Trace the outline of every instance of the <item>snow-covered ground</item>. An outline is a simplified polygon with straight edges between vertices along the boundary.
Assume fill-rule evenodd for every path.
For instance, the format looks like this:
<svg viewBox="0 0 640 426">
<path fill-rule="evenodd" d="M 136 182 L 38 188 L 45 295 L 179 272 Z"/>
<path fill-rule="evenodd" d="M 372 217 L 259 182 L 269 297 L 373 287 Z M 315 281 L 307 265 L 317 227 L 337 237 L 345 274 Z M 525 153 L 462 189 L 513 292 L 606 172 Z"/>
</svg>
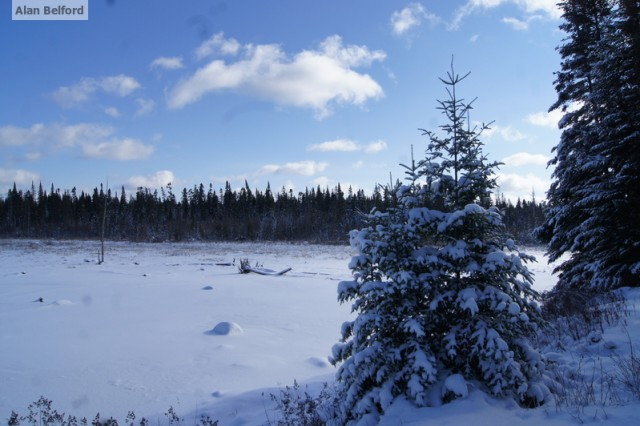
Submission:
<svg viewBox="0 0 640 426">
<path fill-rule="evenodd" d="M 158 424 L 168 423 L 163 414 L 170 406 L 187 420 L 205 413 L 222 425 L 259 425 L 273 423 L 279 418 L 270 397 L 295 380 L 312 391 L 333 380 L 335 368 L 326 361 L 332 345 L 338 341 L 341 323 L 351 317 L 350 307 L 336 303 L 338 281 L 351 278 L 347 266 L 353 251 L 350 247 L 275 243 L 202 243 L 158 244 L 106 243 L 105 263 L 97 265 L 99 244 L 94 241 L 44 241 L 0 240 L 0 423 L 5 424 L 12 410 L 26 415 L 28 405 L 42 395 L 51 400 L 56 410 L 92 419 L 97 413 L 122 419 L 130 409 Z M 416 409 L 398 400 L 380 423 L 386 425 L 457 424 L 492 425 L 564 425 L 578 422 L 640 425 L 640 406 L 630 394 L 622 394 L 617 404 L 595 405 L 578 410 L 559 409 L 554 405 L 531 410 L 519 409 L 512 401 L 494 399 L 473 388 L 467 398 L 441 407 Z M 628 327 L 614 326 L 597 342 L 576 344 L 570 353 L 554 354 L 580 373 L 588 372 L 584 366 L 607 364 L 612 352 L 629 353 L 629 341 L 640 341 L 637 313 L 633 309 L 626 321 Z M 536 275 L 536 289 L 550 289 L 555 281 L 540 249 L 529 249 L 541 262 L 529 266 Z M 239 260 L 247 258 L 253 264 L 276 270 L 293 269 L 280 277 L 238 273 Z"/>
</svg>

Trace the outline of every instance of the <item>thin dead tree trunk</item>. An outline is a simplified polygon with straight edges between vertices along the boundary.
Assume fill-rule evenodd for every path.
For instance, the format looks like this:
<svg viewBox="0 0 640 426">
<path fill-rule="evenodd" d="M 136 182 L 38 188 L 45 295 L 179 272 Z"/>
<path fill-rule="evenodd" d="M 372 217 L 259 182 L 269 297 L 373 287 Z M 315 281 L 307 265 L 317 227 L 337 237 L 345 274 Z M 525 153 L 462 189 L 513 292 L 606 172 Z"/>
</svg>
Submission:
<svg viewBox="0 0 640 426">
<path fill-rule="evenodd" d="M 103 194 L 104 198 L 103 215 L 102 219 L 101 236 L 101 249 L 99 255 L 98 263 L 101 264 L 104 262 L 104 241 L 106 222 L 107 203 L 108 183 L 108 178 L 107 181 L 107 187 Z"/>
</svg>

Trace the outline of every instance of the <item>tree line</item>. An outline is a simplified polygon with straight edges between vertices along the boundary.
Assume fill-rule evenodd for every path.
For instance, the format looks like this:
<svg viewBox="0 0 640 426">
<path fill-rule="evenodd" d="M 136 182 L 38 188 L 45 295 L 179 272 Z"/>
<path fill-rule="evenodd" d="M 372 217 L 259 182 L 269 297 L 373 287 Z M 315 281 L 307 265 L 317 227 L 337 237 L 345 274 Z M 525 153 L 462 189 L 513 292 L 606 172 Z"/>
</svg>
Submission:
<svg viewBox="0 0 640 426">
<path fill-rule="evenodd" d="M 44 190 L 41 184 L 26 190 L 18 189 L 15 184 L 0 201 L 0 238 L 99 238 L 104 218 L 106 239 L 149 242 L 197 240 L 224 241 L 239 240 L 308 241 L 322 243 L 347 243 L 349 231 L 362 226 L 365 214 L 372 210 L 385 211 L 396 203 L 395 189 L 378 185 L 369 196 L 361 189 L 355 191 L 350 187 L 344 192 L 340 183 L 333 188 L 316 187 L 297 193 L 284 188 L 274 193 L 268 183 L 265 190 L 251 189 L 247 181 L 242 188 L 234 190 L 227 181 L 224 188 L 205 187 L 202 183 L 176 193 L 171 184 L 156 190 L 140 187 L 133 193 L 127 193 L 124 187 L 115 192 L 102 186 L 94 188 L 92 192 L 59 189 L 51 185 L 50 190 Z M 503 197 L 495 203 L 503 211 L 506 228 L 521 243 L 534 244 L 533 230 L 543 219 L 544 203 L 517 199 L 515 204 Z"/>
</svg>

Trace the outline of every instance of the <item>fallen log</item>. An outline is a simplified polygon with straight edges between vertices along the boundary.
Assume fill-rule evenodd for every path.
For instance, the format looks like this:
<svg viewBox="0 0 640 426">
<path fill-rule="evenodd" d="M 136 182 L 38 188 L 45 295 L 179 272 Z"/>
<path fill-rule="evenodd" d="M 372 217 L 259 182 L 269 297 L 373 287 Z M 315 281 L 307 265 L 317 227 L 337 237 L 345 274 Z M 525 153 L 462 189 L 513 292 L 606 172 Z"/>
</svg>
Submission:
<svg viewBox="0 0 640 426">
<path fill-rule="evenodd" d="M 280 271 L 270 270 L 272 269 L 260 268 L 255 268 L 248 266 L 244 266 L 243 269 L 243 273 L 248 273 L 250 272 L 262 275 L 271 275 L 276 276 L 283 275 L 288 272 L 292 270 L 292 268 L 287 268 Z"/>
</svg>

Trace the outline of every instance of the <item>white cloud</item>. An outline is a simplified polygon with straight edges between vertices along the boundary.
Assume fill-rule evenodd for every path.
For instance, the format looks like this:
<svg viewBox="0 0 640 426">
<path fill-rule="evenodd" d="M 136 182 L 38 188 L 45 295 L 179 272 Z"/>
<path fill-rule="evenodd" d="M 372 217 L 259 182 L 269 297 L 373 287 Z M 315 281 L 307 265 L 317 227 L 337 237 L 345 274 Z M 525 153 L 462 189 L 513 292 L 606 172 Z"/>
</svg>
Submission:
<svg viewBox="0 0 640 426">
<path fill-rule="evenodd" d="M 562 15 L 562 12 L 558 5 L 559 2 L 556 0 L 512 0 L 521 7 L 524 8 L 527 13 L 543 12 L 553 19 L 560 19 Z"/>
<path fill-rule="evenodd" d="M 137 116 L 141 116 L 146 115 L 152 112 L 155 107 L 155 103 L 153 100 L 140 98 L 136 99 L 136 101 L 138 108 L 135 114 Z"/>
<path fill-rule="evenodd" d="M 506 157 L 501 160 L 507 166 L 515 166 L 513 167 L 528 165 L 537 165 L 546 166 L 551 157 L 541 154 L 533 154 L 525 152 L 520 152 Z"/>
<path fill-rule="evenodd" d="M 109 126 L 86 123 L 71 125 L 62 125 L 58 124 L 46 125 L 39 123 L 27 128 L 21 128 L 13 126 L 5 126 L 0 128 L 0 145 L 46 145 L 56 148 L 68 148 L 81 147 L 84 155 L 91 158 L 104 158 L 122 161 L 148 158 L 154 151 L 154 147 L 130 138 L 114 138 L 115 129 Z"/>
<path fill-rule="evenodd" d="M 335 139 L 337 140 L 327 141 L 318 144 L 314 144 L 308 147 L 307 151 L 333 152 L 351 152 L 360 150 L 360 147 L 357 142 L 351 140 L 345 139 Z"/>
<path fill-rule="evenodd" d="M 120 116 L 120 114 L 119 110 L 115 107 L 111 106 L 112 107 L 108 107 L 104 108 L 104 113 L 114 118 L 116 118 Z"/>
<path fill-rule="evenodd" d="M 92 94 L 96 91 L 96 85 L 91 81 L 85 79 L 71 86 L 64 86 L 59 88 L 51 95 L 53 100 L 60 105 L 66 108 L 70 108 L 81 104 L 87 101 Z"/>
<path fill-rule="evenodd" d="M 60 105 L 66 108 L 74 107 L 82 104 L 88 101 L 93 94 L 99 90 L 105 93 L 115 95 L 121 97 L 125 97 L 142 86 L 132 77 L 121 74 L 120 75 L 98 78 L 84 78 L 74 85 L 61 87 L 51 94 L 52 99 Z"/>
<path fill-rule="evenodd" d="M 0 127 L 0 145 L 27 145 L 46 144 L 53 145 L 57 147 L 71 147 L 82 143 L 95 141 L 108 137 L 114 133 L 114 129 L 108 126 L 85 123 L 70 125 L 62 125 L 58 124 L 46 125 L 41 123 L 37 123 L 28 128 L 22 128 L 9 125 L 9 126 Z"/>
<path fill-rule="evenodd" d="M 529 25 L 528 21 L 524 21 L 516 18 L 510 17 L 506 17 L 501 20 L 501 21 L 506 24 L 511 26 L 514 30 L 520 30 L 524 31 L 529 29 Z"/>
<path fill-rule="evenodd" d="M 51 141 L 56 143 L 61 147 L 72 147 L 80 144 L 91 143 L 98 140 L 102 140 L 111 136 L 116 131 L 112 127 L 87 123 L 82 123 L 80 124 L 63 126 L 61 125 L 53 125 L 49 127 Z"/>
<path fill-rule="evenodd" d="M 317 178 L 313 180 L 314 185 L 320 186 L 322 190 L 323 189 L 332 185 L 332 181 L 327 177 L 326 176 L 322 176 Z"/>
<path fill-rule="evenodd" d="M 545 198 L 547 192 L 550 186 L 550 180 L 542 178 L 531 173 L 524 175 L 517 174 L 497 173 L 497 181 L 500 193 L 505 195 L 505 197 L 514 201 L 518 198 L 525 199 L 529 199 L 533 190 L 536 194 L 536 198 L 541 199 Z"/>
<path fill-rule="evenodd" d="M 560 19 L 562 14 L 560 9 L 557 4 L 558 0 L 468 0 L 465 4 L 461 6 L 455 11 L 454 16 L 449 26 L 452 29 L 457 29 L 463 20 L 472 13 L 478 10 L 495 8 L 507 4 L 514 4 L 522 10 L 528 15 L 543 14 L 543 16 L 529 16 L 524 20 L 517 20 L 514 18 L 505 18 L 504 22 L 515 26 L 514 28 L 520 30 L 527 29 L 522 26 L 527 27 L 531 19 L 536 19 L 545 17 L 549 19 Z"/>
<path fill-rule="evenodd" d="M 42 138 L 45 126 L 41 123 L 38 123 L 31 126 L 31 128 L 22 128 L 10 125 L 0 127 L 0 146 L 18 146 L 35 143 L 41 140 Z"/>
<path fill-rule="evenodd" d="M 543 19 L 543 17 L 539 15 L 530 15 L 524 20 L 512 17 L 506 17 L 502 19 L 502 22 L 506 24 L 511 26 L 515 30 L 524 31 L 528 30 L 531 22 L 536 20 Z"/>
<path fill-rule="evenodd" d="M 101 88 L 104 92 L 122 97 L 126 96 L 141 87 L 139 83 L 132 77 L 121 75 L 106 77 L 96 80 L 97 86 Z"/>
<path fill-rule="evenodd" d="M 195 53 L 198 60 L 218 54 L 219 55 L 227 55 L 234 56 L 240 51 L 241 47 L 240 43 L 236 40 L 232 38 L 225 38 L 223 32 L 219 32 L 204 42 L 196 49 Z"/>
<path fill-rule="evenodd" d="M 440 22 L 440 18 L 434 14 L 428 13 L 421 3 L 411 3 L 400 11 L 394 11 L 391 16 L 390 20 L 391 22 L 392 32 L 396 35 L 402 35 L 409 31 L 412 28 L 421 25 L 423 20 L 426 20 L 433 24 Z"/>
<path fill-rule="evenodd" d="M 175 182 L 175 177 L 174 173 L 168 170 L 162 170 L 154 173 L 155 174 L 144 176 L 133 176 L 128 179 L 127 183 L 130 188 L 145 188 L 154 189 L 164 187 L 168 184 Z"/>
<path fill-rule="evenodd" d="M 385 141 L 381 140 L 374 141 L 364 146 L 355 141 L 347 139 L 335 139 L 337 140 L 327 141 L 317 144 L 310 145 L 307 149 L 308 151 L 331 152 L 348 152 L 363 151 L 367 153 L 374 153 L 379 152 L 387 148 L 387 145 Z"/>
<path fill-rule="evenodd" d="M 3 186 L 16 184 L 18 186 L 22 186 L 29 185 L 33 182 L 41 180 L 40 175 L 34 172 L 29 171 L 21 169 L 8 169 L 0 168 L 0 182 Z"/>
<path fill-rule="evenodd" d="M 107 159 L 121 161 L 139 160 L 148 158 L 154 151 L 154 147 L 149 145 L 145 145 L 137 140 L 128 138 L 116 139 L 105 142 L 95 143 L 87 143 L 83 144 L 82 149 L 85 156 L 90 158 Z"/>
<path fill-rule="evenodd" d="M 376 153 L 384 150 L 387 148 L 387 144 L 385 141 L 381 140 L 377 140 L 368 144 L 364 149 L 366 153 Z"/>
<path fill-rule="evenodd" d="M 183 61 L 182 57 L 159 57 L 154 59 L 150 65 L 151 68 L 159 68 L 171 70 L 180 69 L 184 67 Z"/>
<path fill-rule="evenodd" d="M 490 129 L 485 130 L 484 134 L 488 137 L 493 137 L 494 135 L 498 135 L 503 139 L 508 142 L 515 142 L 520 141 L 526 139 L 526 135 L 521 132 L 520 131 L 509 126 L 503 127 L 495 125 L 491 125 Z"/>
<path fill-rule="evenodd" d="M 257 174 L 261 175 L 268 174 L 292 174 L 308 176 L 312 176 L 325 170 L 328 165 L 326 162 L 304 161 L 288 163 L 282 165 L 269 164 L 263 166 L 258 170 Z"/>
<path fill-rule="evenodd" d="M 354 67 L 369 66 L 375 61 L 383 61 L 386 57 L 386 53 L 380 50 L 372 51 L 366 46 L 359 46 L 353 45 L 343 46 L 341 37 L 337 35 L 332 35 L 319 44 L 320 50 L 312 53 L 335 60 L 338 64 L 344 67 Z"/>
<path fill-rule="evenodd" d="M 242 47 L 243 55 L 239 60 L 229 63 L 216 59 L 196 71 L 193 75 L 177 84 L 169 93 L 168 104 L 170 108 L 178 109 L 197 101 L 207 93 L 229 90 L 247 94 L 281 105 L 315 109 L 317 118 L 323 118 L 331 114 L 330 103 L 362 105 L 369 99 L 376 99 L 383 96 L 383 91 L 379 84 L 368 75 L 356 72 L 351 68 L 371 65 L 375 61 L 383 61 L 387 55 L 382 51 L 371 51 L 365 46 L 343 46 L 340 36 L 331 36 L 324 40 L 317 50 L 305 50 L 290 57 L 277 45 L 246 45 Z"/>
<path fill-rule="evenodd" d="M 26 161 L 30 161 L 32 162 L 41 159 L 42 155 L 40 152 L 28 152 L 30 153 L 26 153 L 24 157 Z"/>
<path fill-rule="evenodd" d="M 527 115 L 527 121 L 532 124 L 538 126 L 542 127 L 546 127 L 554 129 L 558 129 L 558 123 L 564 114 L 561 110 L 557 109 L 550 112 L 540 112 Z"/>
</svg>

